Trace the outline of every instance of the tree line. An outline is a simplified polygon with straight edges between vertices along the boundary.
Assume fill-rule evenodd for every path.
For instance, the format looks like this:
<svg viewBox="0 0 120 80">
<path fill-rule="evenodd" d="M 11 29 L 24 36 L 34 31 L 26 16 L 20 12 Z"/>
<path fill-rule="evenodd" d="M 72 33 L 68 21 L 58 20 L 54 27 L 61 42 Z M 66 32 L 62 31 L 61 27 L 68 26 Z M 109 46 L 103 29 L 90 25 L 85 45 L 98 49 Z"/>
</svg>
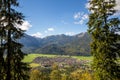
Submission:
<svg viewBox="0 0 120 80">
<path fill-rule="evenodd" d="M 94 77 L 92 71 L 88 68 L 87 67 L 84 69 L 80 68 L 76 68 L 76 66 L 72 67 L 71 66 L 67 66 L 63 68 L 59 68 L 58 64 L 56 63 L 54 63 L 51 68 L 45 68 L 39 67 L 31 69 L 30 74 L 30 80 L 94 80 Z"/>
</svg>

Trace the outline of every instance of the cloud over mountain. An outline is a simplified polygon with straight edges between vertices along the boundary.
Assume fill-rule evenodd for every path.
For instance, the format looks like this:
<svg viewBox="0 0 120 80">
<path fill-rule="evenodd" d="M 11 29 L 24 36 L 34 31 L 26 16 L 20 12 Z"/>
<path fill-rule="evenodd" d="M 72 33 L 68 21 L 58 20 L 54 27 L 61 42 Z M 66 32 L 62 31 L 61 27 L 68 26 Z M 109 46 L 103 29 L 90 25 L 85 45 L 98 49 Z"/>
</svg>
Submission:
<svg viewBox="0 0 120 80">
<path fill-rule="evenodd" d="M 27 30 L 31 27 L 33 26 L 27 21 L 23 21 L 23 24 L 21 25 L 17 25 L 17 27 L 21 28 L 23 30 Z"/>
<path fill-rule="evenodd" d="M 42 33 L 38 32 L 37 33 L 30 35 L 38 38 L 42 38 L 42 36 L 43 38 Z"/>
</svg>

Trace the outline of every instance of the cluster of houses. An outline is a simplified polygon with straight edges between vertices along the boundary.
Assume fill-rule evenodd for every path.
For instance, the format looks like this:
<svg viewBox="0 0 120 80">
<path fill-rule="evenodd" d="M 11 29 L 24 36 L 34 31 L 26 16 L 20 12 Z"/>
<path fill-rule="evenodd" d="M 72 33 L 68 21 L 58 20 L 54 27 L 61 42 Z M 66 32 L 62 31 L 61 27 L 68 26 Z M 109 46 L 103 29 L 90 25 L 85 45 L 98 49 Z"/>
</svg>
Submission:
<svg viewBox="0 0 120 80">
<path fill-rule="evenodd" d="M 79 60 L 75 58 L 69 57 L 64 57 L 58 56 L 60 57 L 38 57 L 36 58 L 31 62 L 35 63 L 40 64 L 41 67 L 43 67 L 47 68 L 52 67 L 53 64 L 58 64 L 59 69 L 60 68 L 63 68 L 69 66 L 71 66 L 72 68 L 72 66 L 80 68 L 78 67 L 84 67 L 86 63 L 87 65 L 88 62 L 87 61 Z"/>
</svg>

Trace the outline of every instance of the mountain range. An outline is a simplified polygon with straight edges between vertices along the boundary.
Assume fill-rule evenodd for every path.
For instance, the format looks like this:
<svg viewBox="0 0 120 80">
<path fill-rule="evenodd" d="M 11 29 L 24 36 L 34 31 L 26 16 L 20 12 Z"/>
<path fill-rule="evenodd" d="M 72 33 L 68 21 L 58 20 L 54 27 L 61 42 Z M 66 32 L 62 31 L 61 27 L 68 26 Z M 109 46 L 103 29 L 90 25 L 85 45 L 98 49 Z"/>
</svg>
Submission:
<svg viewBox="0 0 120 80">
<path fill-rule="evenodd" d="M 65 34 L 58 35 L 54 35 L 43 38 L 38 38 L 34 36 L 32 36 L 25 34 L 24 37 L 21 38 L 20 41 L 24 46 L 22 50 L 24 51 L 22 52 L 29 53 L 35 53 L 50 54 L 54 54 L 69 55 L 76 55 L 89 56 L 90 54 L 90 45 L 91 39 L 90 35 L 86 32 L 83 32 L 85 33 L 81 33 L 73 36 L 63 35 Z"/>
</svg>

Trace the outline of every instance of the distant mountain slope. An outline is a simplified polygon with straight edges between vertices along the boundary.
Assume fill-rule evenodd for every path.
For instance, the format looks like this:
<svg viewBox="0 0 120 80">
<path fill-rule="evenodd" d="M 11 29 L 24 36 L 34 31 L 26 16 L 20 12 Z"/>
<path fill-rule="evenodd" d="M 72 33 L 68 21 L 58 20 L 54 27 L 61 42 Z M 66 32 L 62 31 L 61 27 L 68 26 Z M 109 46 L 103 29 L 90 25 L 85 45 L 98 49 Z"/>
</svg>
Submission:
<svg viewBox="0 0 120 80">
<path fill-rule="evenodd" d="M 74 40 L 69 43 L 65 45 L 65 49 L 67 49 L 65 51 L 70 54 L 73 55 L 90 55 L 90 43 L 91 39 L 89 35 L 87 34 L 89 33 L 81 33 L 79 34 L 75 36 L 74 35 Z"/>
<path fill-rule="evenodd" d="M 88 33 L 81 33 L 79 34 L 78 34 L 74 36 L 68 36 L 63 34 L 61 35 L 57 35 L 49 36 L 45 38 L 38 38 L 25 34 L 23 38 L 19 41 L 24 45 L 23 51 L 26 53 L 37 53 L 52 54 L 59 54 L 74 55 L 90 55 L 90 49 L 89 44 L 91 40 L 90 35 L 89 37 Z"/>
</svg>

